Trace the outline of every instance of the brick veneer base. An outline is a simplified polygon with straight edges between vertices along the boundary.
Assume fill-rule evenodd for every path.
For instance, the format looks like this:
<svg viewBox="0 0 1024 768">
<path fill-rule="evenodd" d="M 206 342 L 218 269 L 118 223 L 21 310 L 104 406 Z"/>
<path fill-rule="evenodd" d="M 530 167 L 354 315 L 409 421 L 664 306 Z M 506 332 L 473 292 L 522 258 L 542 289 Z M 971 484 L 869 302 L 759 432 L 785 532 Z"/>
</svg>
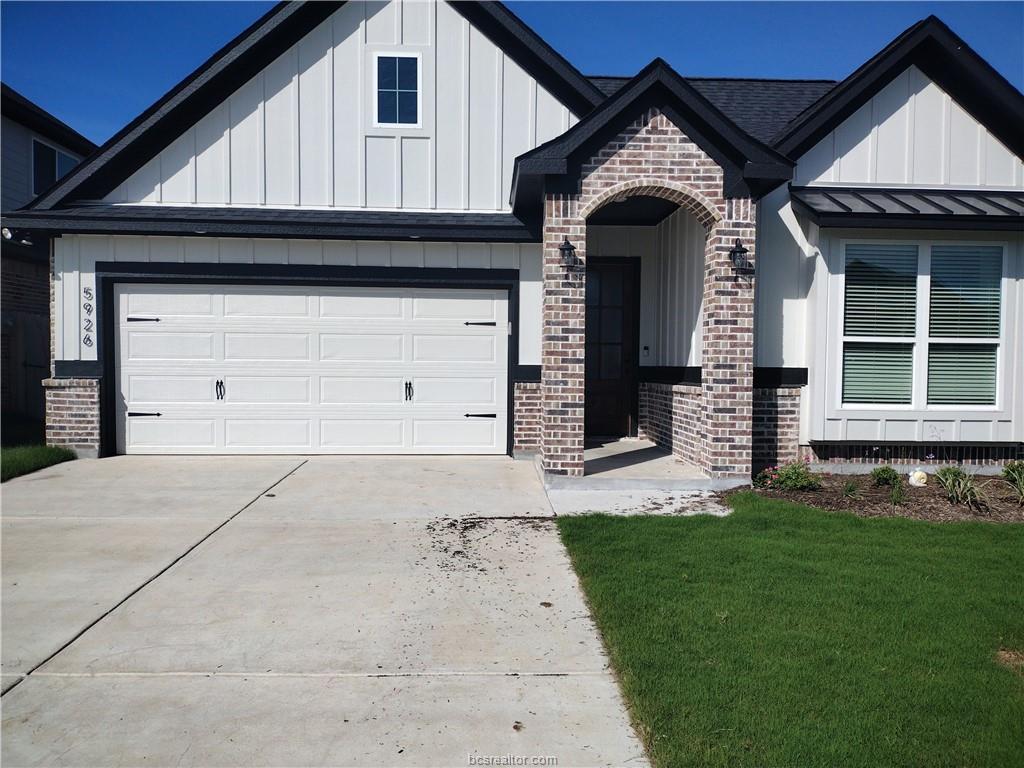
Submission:
<svg viewBox="0 0 1024 768">
<path fill-rule="evenodd" d="M 705 436 L 702 429 L 702 389 L 700 385 L 648 383 L 641 383 L 639 390 L 639 422 L 638 435 L 649 440 L 670 451 L 681 460 L 701 467 Z"/>
<path fill-rule="evenodd" d="M 936 444 L 916 443 L 912 444 L 819 443 L 812 445 L 799 446 L 799 456 L 816 463 L 880 465 L 884 464 L 938 466 L 950 464 L 961 464 L 979 466 L 997 466 L 1013 460 L 1024 460 L 1024 444 L 981 445 L 956 443 Z"/>
<path fill-rule="evenodd" d="M 64 379 L 50 378 L 43 381 L 46 399 L 46 444 L 71 448 L 79 457 L 92 458 L 98 457 L 100 444 L 100 401 L 99 379 Z"/>
<path fill-rule="evenodd" d="M 539 452 L 541 444 L 542 421 L 543 409 L 540 382 L 514 382 L 513 415 L 513 454 L 527 454 Z"/>
<path fill-rule="evenodd" d="M 800 400 L 801 390 L 798 386 L 777 388 L 755 388 L 753 394 L 753 416 L 752 435 L 753 469 L 755 473 L 764 467 L 794 461 L 799 455 Z"/>
</svg>

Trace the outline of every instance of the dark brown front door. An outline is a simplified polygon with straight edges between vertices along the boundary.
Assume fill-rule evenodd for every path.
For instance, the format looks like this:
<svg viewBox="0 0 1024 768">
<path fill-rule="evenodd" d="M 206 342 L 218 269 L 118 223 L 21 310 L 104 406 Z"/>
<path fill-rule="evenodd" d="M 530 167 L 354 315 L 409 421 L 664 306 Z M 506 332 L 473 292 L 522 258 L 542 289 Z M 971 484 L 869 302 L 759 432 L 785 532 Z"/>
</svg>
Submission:
<svg viewBox="0 0 1024 768">
<path fill-rule="evenodd" d="M 637 428 L 637 381 L 639 321 L 639 259 L 592 258 L 588 260 L 586 282 L 585 434 L 589 437 L 615 437 L 635 435 Z"/>
</svg>

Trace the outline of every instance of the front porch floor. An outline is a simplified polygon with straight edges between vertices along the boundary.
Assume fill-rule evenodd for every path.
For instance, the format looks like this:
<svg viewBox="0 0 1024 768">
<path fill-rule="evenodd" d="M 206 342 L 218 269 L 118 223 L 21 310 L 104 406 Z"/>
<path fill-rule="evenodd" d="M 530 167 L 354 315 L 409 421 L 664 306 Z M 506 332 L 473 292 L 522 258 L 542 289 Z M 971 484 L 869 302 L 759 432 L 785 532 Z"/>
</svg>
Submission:
<svg viewBox="0 0 1024 768">
<path fill-rule="evenodd" d="M 680 460 L 670 452 L 645 439 L 630 438 L 604 440 L 587 440 L 584 452 L 584 477 L 545 475 L 546 488 L 561 488 L 577 490 L 718 490 L 747 484 L 749 480 L 742 478 L 711 478 L 696 466 Z"/>
</svg>

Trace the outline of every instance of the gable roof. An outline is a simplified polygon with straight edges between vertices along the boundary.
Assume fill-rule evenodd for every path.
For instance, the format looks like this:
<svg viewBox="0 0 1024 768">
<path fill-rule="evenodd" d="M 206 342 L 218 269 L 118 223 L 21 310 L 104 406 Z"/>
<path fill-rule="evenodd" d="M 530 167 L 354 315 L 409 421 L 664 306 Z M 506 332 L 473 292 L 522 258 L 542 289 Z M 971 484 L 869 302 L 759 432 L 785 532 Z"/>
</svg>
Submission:
<svg viewBox="0 0 1024 768">
<path fill-rule="evenodd" d="M 51 209 L 77 201 L 100 199 L 171 143 L 183 131 L 190 127 L 343 5 L 344 0 L 279 3 L 212 56 L 197 69 L 103 145 L 95 155 L 72 171 L 59 183 L 27 206 L 33 209 Z M 578 71 L 500 3 L 454 2 L 449 4 L 501 48 L 540 83 L 577 114 L 587 114 L 605 96 Z"/>
<path fill-rule="evenodd" d="M 726 194 L 748 194 L 759 195 L 792 177 L 792 162 L 745 132 L 662 59 L 654 60 L 599 107 L 563 134 L 517 158 L 512 189 L 513 209 L 518 210 L 540 194 L 545 177 L 559 177 L 565 184 L 578 178 L 583 163 L 627 124 L 648 108 L 656 107 L 723 168 Z"/>
<path fill-rule="evenodd" d="M 906 30 L 881 51 L 791 121 L 775 138 L 773 146 L 787 156 L 795 159 L 811 148 L 829 132 L 857 110 L 895 77 L 912 65 L 916 66 L 1018 156 L 1024 157 L 1024 96 L 936 16 L 930 16 Z"/>
<path fill-rule="evenodd" d="M 753 137 L 770 146 L 774 138 L 794 118 L 836 86 L 838 81 L 823 79 L 735 78 L 684 77 L 685 80 L 741 128 Z M 628 77 L 608 76 L 592 76 L 589 80 L 610 97 L 632 79 Z"/>
<path fill-rule="evenodd" d="M 66 124 L 4 83 L 0 83 L 0 114 L 26 127 L 72 152 L 84 157 L 96 149 L 96 145 Z"/>
</svg>

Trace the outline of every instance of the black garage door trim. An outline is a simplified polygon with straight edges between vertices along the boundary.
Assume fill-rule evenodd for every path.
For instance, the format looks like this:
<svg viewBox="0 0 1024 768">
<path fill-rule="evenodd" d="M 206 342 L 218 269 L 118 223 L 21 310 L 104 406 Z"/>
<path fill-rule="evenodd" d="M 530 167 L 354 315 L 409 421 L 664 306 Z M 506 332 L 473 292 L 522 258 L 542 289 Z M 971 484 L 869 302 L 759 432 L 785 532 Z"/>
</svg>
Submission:
<svg viewBox="0 0 1024 768">
<path fill-rule="evenodd" d="M 114 349 L 114 286 L 119 283 L 190 283 L 240 285 L 406 287 L 507 290 L 511 333 L 508 340 L 507 409 L 509 415 L 506 439 L 506 453 L 512 456 L 515 414 L 513 393 L 515 374 L 518 368 L 519 324 L 519 270 L 454 268 L 228 264 L 199 263 L 97 262 L 95 269 L 99 333 L 96 364 L 79 361 L 57 361 L 54 369 L 59 376 L 62 370 L 95 370 L 100 366 L 100 456 L 116 455 L 116 393 Z"/>
</svg>

